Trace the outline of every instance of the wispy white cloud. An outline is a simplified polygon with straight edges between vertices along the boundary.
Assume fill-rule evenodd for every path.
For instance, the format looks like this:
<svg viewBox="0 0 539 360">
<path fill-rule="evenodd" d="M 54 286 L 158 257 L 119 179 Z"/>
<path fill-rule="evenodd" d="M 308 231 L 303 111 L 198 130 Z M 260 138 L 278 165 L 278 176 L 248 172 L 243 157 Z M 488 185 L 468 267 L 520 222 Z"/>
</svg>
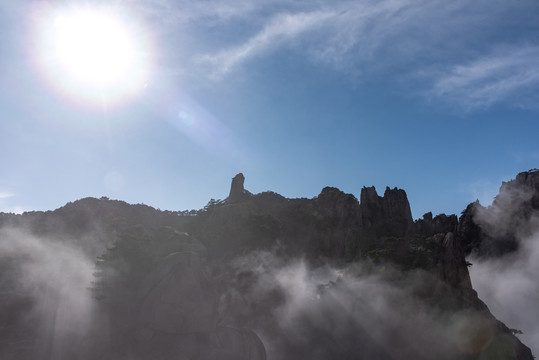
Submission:
<svg viewBox="0 0 539 360">
<path fill-rule="evenodd" d="M 210 63 L 214 68 L 214 75 L 220 77 L 226 74 L 249 59 L 257 56 L 272 48 L 278 47 L 287 41 L 290 41 L 300 35 L 316 28 L 320 28 L 330 19 L 336 15 L 332 12 L 316 11 L 318 12 L 294 14 L 281 14 L 274 16 L 264 28 L 258 33 L 239 46 L 224 50 L 214 55 L 205 55 L 200 58 L 201 61 Z"/>
<path fill-rule="evenodd" d="M 422 1 L 400 0 L 387 0 L 375 1 L 361 0 L 357 1 L 335 1 L 329 8 L 327 4 L 315 2 L 309 7 L 304 7 L 298 10 L 293 1 L 284 2 L 272 9 L 261 10 L 266 4 L 257 9 L 250 7 L 249 15 L 263 27 L 247 27 L 248 31 L 235 35 L 235 44 L 218 44 L 215 51 L 199 55 L 198 59 L 212 66 L 211 73 L 222 76 L 238 69 L 248 61 L 281 48 L 289 47 L 302 54 L 311 61 L 320 62 L 345 71 L 357 71 L 365 68 L 370 75 L 378 70 L 406 66 L 410 72 L 427 62 L 446 64 L 454 61 L 456 52 L 450 52 L 448 48 L 455 46 L 455 39 L 462 35 L 461 46 L 466 46 L 466 38 L 474 38 L 472 30 L 477 27 L 478 22 L 495 22 L 509 6 L 499 2 L 494 5 L 483 0 L 478 1 L 472 5 L 465 1 L 459 0 L 450 3 L 440 0 Z"/>
<path fill-rule="evenodd" d="M 179 0 L 128 0 L 128 5 L 133 8 L 149 17 L 153 17 L 159 20 L 165 24 L 189 24 L 194 25 L 213 26 L 217 23 L 235 21 L 249 17 L 267 8 L 278 8 L 284 6 L 288 6 L 294 1 L 284 0 L 260 0 L 256 1 L 252 0 L 211 0 L 201 1 Z M 125 1 L 119 0 L 119 4 L 125 4 Z"/>
<path fill-rule="evenodd" d="M 240 39 L 240 44 L 225 47 L 213 54 L 205 54 L 199 57 L 200 62 L 210 64 L 214 75 L 223 76 L 235 70 L 248 61 L 283 47 L 289 47 L 305 55 L 309 60 L 324 63 L 348 71 L 369 62 L 372 67 L 374 63 L 385 62 L 390 59 L 374 59 L 377 50 L 388 44 L 392 38 L 402 33 L 402 29 L 422 17 L 431 6 L 425 2 L 412 2 L 408 0 L 384 0 L 379 2 L 363 1 L 342 1 L 334 3 L 329 7 L 315 3 L 310 9 L 299 11 L 292 9 L 284 9 L 269 17 L 258 18 L 266 25 L 246 39 Z"/>
<path fill-rule="evenodd" d="M 520 95 L 526 95 L 527 91 L 539 85 L 539 45 L 498 49 L 491 54 L 477 59 L 467 64 L 454 66 L 449 73 L 443 75 L 435 81 L 433 91 L 437 96 L 462 103 L 469 107 L 483 107 L 507 100 L 515 100 Z"/>
<path fill-rule="evenodd" d="M 0 199 L 5 199 L 15 196 L 15 194 L 10 192 L 6 192 L 0 191 Z"/>
<path fill-rule="evenodd" d="M 7 213 L 13 213 L 20 214 L 27 210 L 21 206 L 11 204 L 12 197 L 13 198 L 17 196 L 17 194 L 16 193 L 8 191 L 0 191 L 0 212 Z"/>
<path fill-rule="evenodd" d="M 469 108 L 486 107 L 499 102 L 521 102 L 518 96 L 521 92 L 539 85 L 538 46 L 527 45 L 507 47 L 507 44 L 534 44 L 534 32 L 529 30 L 536 21 L 531 15 L 539 6 L 534 0 L 524 0 L 518 3 L 501 0 L 454 1 L 434 0 L 336 0 L 329 4 L 325 1 L 267 0 L 208 0 L 199 2 L 162 0 L 130 0 L 157 21 L 155 26 L 172 26 L 173 30 L 163 31 L 169 36 L 173 35 L 174 46 L 181 47 L 182 41 L 188 46 L 175 53 L 184 54 L 177 74 L 222 79 L 245 68 L 247 64 L 278 54 L 284 49 L 331 69 L 354 75 L 360 74 L 366 81 L 390 80 L 410 93 L 411 82 L 415 88 L 412 92 L 436 98 L 442 98 Z"/>
<path fill-rule="evenodd" d="M 539 239 L 536 235 L 528 239 L 523 240 L 520 251 L 509 259 L 482 260 L 473 258 L 469 260 L 475 265 L 470 268 L 473 284 L 479 295 L 489 306 L 494 315 L 510 327 L 524 332 L 518 337 L 536 353 L 539 349 L 539 325 L 537 321 L 536 305 L 539 300 L 539 286 L 537 282 L 536 275 L 539 270 Z M 495 281 L 492 280 L 495 273 Z"/>
</svg>

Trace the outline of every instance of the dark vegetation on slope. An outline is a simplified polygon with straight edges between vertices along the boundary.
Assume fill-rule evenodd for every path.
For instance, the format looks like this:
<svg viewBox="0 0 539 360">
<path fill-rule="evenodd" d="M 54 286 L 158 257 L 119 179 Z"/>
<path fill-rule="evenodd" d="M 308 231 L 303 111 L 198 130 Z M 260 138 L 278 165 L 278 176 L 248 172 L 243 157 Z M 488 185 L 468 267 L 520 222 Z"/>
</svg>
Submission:
<svg viewBox="0 0 539 360">
<path fill-rule="evenodd" d="M 52 317 L 42 316 L 40 299 L 23 283 L 33 257 L 22 251 L 0 254 L 0 359 L 263 359 L 267 355 L 272 359 L 327 358 L 430 359 L 532 359 L 531 353 L 506 326 L 494 318 L 472 287 L 465 257 L 472 252 L 481 256 L 501 256 L 517 249 L 519 232 L 530 230 L 521 225 L 539 212 L 539 172 L 534 170 L 516 175 L 516 179 L 503 185 L 493 205 L 487 208 L 475 203 L 469 205 L 460 216 L 425 214 L 422 219 L 413 221 L 405 190 L 387 188 L 381 197 L 373 187 L 362 188 L 360 199 L 328 186 L 314 199 L 288 199 L 272 192 L 253 194 L 244 189 L 244 177 L 240 173 L 233 179 L 229 198 L 217 201 L 212 199 L 203 210 L 178 212 L 160 211 L 145 205 L 130 205 L 122 201 L 88 198 L 76 201 L 54 211 L 25 213 L 21 215 L 0 214 L 1 247 L 7 249 L 25 237 L 34 237 L 46 242 L 75 249 L 96 263 L 93 283 L 88 291 L 93 298 L 93 322 L 76 341 L 58 343 Z M 381 314 L 374 315 L 377 305 L 385 302 L 389 303 Z"/>
</svg>

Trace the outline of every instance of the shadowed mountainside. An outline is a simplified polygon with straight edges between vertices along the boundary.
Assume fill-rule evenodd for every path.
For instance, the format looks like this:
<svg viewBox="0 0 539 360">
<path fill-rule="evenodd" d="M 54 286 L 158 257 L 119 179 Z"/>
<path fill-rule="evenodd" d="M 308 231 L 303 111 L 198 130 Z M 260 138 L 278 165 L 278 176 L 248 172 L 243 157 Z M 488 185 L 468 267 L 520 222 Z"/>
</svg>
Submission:
<svg viewBox="0 0 539 360">
<path fill-rule="evenodd" d="M 266 359 L 294 359 L 308 357 L 314 359 L 340 358 L 417 359 L 532 359 L 531 351 L 502 323 L 495 319 L 472 287 L 465 257 L 472 252 L 481 256 L 502 256 L 518 247 L 517 236 L 539 212 L 539 176 L 536 170 L 518 174 L 515 180 L 504 183 L 494 203 L 486 209 L 477 203 L 470 204 L 461 216 L 425 214 L 422 219 L 413 221 L 405 190 L 387 188 L 381 197 L 374 187 L 364 187 L 359 198 L 328 186 L 314 199 L 289 199 L 272 192 L 253 194 L 245 190 L 243 173 L 234 177 L 227 200 L 211 200 L 205 208 L 197 211 L 160 211 L 145 205 L 130 205 L 122 201 L 87 198 L 70 203 L 54 211 L 0 215 L 0 289 L 0 356 L 4 359 Z M 83 273 L 75 266 L 73 283 L 64 279 L 57 255 L 66 253 L 62 261 L 78 257 L 82 263 L 96 264 Z M 88 306 L 81 308 L 60 300 L 85 278 L 91 291 L 77 290 Z M 73 335 L 73 318 L 87 313 L 79 332 Z M 53 269 L 50 276 L 36 277 L 40 269 Z"/>
</svg>

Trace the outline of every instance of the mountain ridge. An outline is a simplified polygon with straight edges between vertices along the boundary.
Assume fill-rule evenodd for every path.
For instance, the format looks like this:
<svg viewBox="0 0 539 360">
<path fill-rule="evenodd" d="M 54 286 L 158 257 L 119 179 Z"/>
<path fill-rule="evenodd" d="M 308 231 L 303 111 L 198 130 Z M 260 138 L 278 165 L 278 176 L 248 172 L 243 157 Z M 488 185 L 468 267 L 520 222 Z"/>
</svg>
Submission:
<svg viewBox="0 0 539 360">
<path fill-rule="evenodd" d="M 361 278 L 375 276 L 382 290 L 389 284 L 429 309 L 427 314 L 445 313 L 464 318 L 464 325 L 450 321 L 465 338 L 432 348 L 431 354 L 448 352 L 447 358 L 463 359 L 482 358 L 486 353 L 469 344 L 477 331 L 492 334 L 485 340 L 472 340 L 487 346 L 491 354 L 504 351 L 514 355 L 502 358 L 532 359 L 531 351 L 516 338 L 510 329 L 494 317 L 472 287 L 466 257 L 471 253 L 486 257 L 503 256 L 517 249 L 513 244 L 521 228 L 535 218 L 538 209 L 539 179 L 537 170 L 518 174 L 515 180 L 504 184 L 492 206 L 484 209 L 477 203 L 470 204 L 460 216 L 426 213 L 422 219 L 413 220 L 405 190 L 387 187 L 380 197 L 374 187 L 363 187 L 360 200 L 333 187 L 326 187 L 314 198 L 287 199 L 274 192 L 252 194 L 243 187 L 245 178 L 242 173 L 233 178 L 229 198 L 211 201 L 199 211 L 162 211 L 143 204 L 131 205 L 119 200 L 84 198 L 48 212 L 28 212 L 21 215 L 0 214 L 0 229 L 21 228 L 31 235 L 80 249 L 86 258 L 98 259 L 95 283 L 99 297 L 124 310 L 111 320 L 111 335 L 102 341 L 108 355 L 117 358 L 142 356 L 153 351 L 162 351 L 171 356 L 174 352 L 194 354 L 205 349 L 211 353 L 237 353 L 239 348 L 226 348 L 217 339 L 233 337 L 240 345 L 247 340 L 256 359 L 263 358 L 257 332 L 274 358 L 292 358 L 300 343 L 286 342 L 282 334 L 289 334 L 279 317 L 267 318 L 290 306 L 288 298 L 294 291 L 280 285 L 279 271 L 304 262 L 307 272 L 344 272 L 345 276 L 315 286 L 314 296 L 332 304 L 331 294 L 348 299 L 349 287 Z M 168 269 L 196 274 L 187 282 L 217 289 L 204 292 L 204 297 L 213 299 L 207 306 L 204 330 L 210 340 L 200 338 L 187 340 L 188 326 L 174 332 L 190 344 L 183 350 L 175 349 L 173 340 L 160 340 L 161 345 L 143 340 L 137 334 L 121 330 L 140 309 L 128 298 L 137 299 L 147 273 L 160 273 L 167 256 L 178 252 L 196 255 L 173 257 Z M 5 307 L 0 308 L 0 315 L 20 303 L 30 313 L 39 301 L 17 294 L 5 296 Z M 364 332 L 359 343 L 375 357 L 395 356 L 395 351 L 368 341 L 370 335 Z M 267 275 L 255 269 L 268 265 L 267 272 L 277 274 L 263 297 L 252 289 L 261 286 Z M 34 359 L 39 344 L 25 357 L 9 346 L 3 355 L 7 358 Z M 8 269 L 3 276 L 8 284 L 9 276 L 19 266 L 0 257 L 0 263 Z M 25 330 L 22 314 L 5 320 L 15 329 Z M 349 334 L 359 329 L 354 322 L 343 337 L 343 344 L 352 348 L 356 346 Z M 429 354 L 402 344 L 404 358 Z M 326 356 L 345 356 L 347 351 L 327 347 L 319 349 Z M 156 305 L 143 305 L 158 317 L 169 317 Z M 242 270 L 243 263 L 253 256 L 263 256 L 257 264 Z M 0 333 L 0 343 L 12 341 L 16 330 Z M 125 353 L 124 342 L 134 342 L 139 353 Z M 414 292 L 400 287 L 415 278 L 420 273 L 420 283 L 412 281 Z M 154 328 L 161 329 L 163 322 L 146 319 Z M 153 293 L 146 293 L 144 302 L 155 303 Z M 302 321 L 312 321 L 312 316 L 299 311 Z M 329 309 L 331 322 L 342 316 Z M 317 328 L 309 325 L 302 330 L 310 334 Z M 149 328 L 134 324 L 134 329 L 147 332 Z M 362 264 L 359 278 L 354 274 L 357 264 Z M 162 330 L 153 330 L 153 336 L 164 337 Z M 70 349 L 63 352 L 73 355 L 78 350 Z M 430 341 L 417 340 L 422 347 Z M 405 321 L 400 325 L 407 330 L 409 324 Z M 511 204 L 511 212 L 501 211 Z M 247 308 L 238 307 L 239 303 L 249 304 Z M 420 332 L 420 339 L 431 336 Z M 177 294 L 170 301 L 180 301 Z M 120 273 L 119 278 L 106 275 Z M 176 278 L 185 279 L 179 272 Z M 319 328 L 326 336 L 333 336 Z M 460 348 L 473 349 L 461 352 Z"/>
</svg>

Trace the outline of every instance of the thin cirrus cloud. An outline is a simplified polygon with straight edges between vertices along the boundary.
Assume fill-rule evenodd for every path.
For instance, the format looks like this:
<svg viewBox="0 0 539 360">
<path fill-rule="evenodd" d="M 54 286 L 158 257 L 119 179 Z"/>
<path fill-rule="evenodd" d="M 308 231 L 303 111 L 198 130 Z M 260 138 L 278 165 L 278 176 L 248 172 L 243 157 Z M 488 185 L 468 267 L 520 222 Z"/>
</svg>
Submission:
<svg viewBox="0 0 539 360">
<path fill-rule="evenodd" d="M 280 10 L 268 17 L 258 18 L 265 25 L 246 39 L 240 39 L 240 44 L 228 46 L 212 54 L 204 54 L 198 57 L 199 63 L 211 65 L 214 78 L 222 78 L 248 62 L 284 47 L 289 47 L 302 54 L 311 61 L 320 62 L 342 70 L 349 71 L 356 66 L 372 60 L 377 49 L 383 46 L 386 41 L 400 32 L 401 28 L 406 25 L 408 19 L 420 16 L 418 6 L 411 6 L 408 0 L 402 1 L 381 1 L 376 3 L 363 1 L 347 2 L 338 2 L 329 7 L 316 4 L 311 8 L 298 11 L 287 9 Z"/>
<path fill-rule="evenodd" d="M 295 12 L 288 10 L 276 14 L 267 19 L 262 29 L 238 45 L 232 45 L 214 54 L 205 54 L 198 59 L 211 65 L 217 78 L 222 78 L 248 61 L 255 59 L 259 56 L 284 47 L 291 47 L 306 56 L 309 60 L 326 64 L 341 70 L 354 71 L 354 67 L 373 60 L 377 49 L 382 47 L 406 25 L 408 19 L 420 16 L 418 7 L 410 5 L 408 1 L 382 1 L 375 3 L 358 1 L 338 3 L 330 8 L 324 7 L 316 8 L 306 11 Z"/>
<path fill-rule="evenodd" d="M 0 191 L 0 213 L 13 213 L 20 214 L 24 212 L 26 210 L 22 207 L 17 205 L 15 206 L 9 204 L 11 198 L 15 197 L 17 194 L 11 192 L 5 191 Z"/>
<path fill-rule="evenodd" d="M 4 192 L 0 191 L 0 200 L 3 199 L 5 199 L 15 196 L 15 194 L 10 192 Z"/>
<path fill-rule="evenodd" d="M 280 50 L 292 51 L 310 61 L 335 70 L 361 76 L 366 81 L 391 80 L 397 85 L 405 82 L 405 92 L 448 100 L 468 108 L 487 107 L 500 102 L 515 103 L 515 95 L 537 85 L 537 47 L 524 45 L 504 51 L 500 49 L 508 44 L 521 44 L 532 43 L 537 34 L 534 17 L 530 15 L 539 10 L 539 4 L 533 0 L 514 2 L 499 0 L 456 1 L 427 0 L 347 0 L 302 2 L 293 0 L 267 1 L 239 0 L 194 2 L 159 0 L 144 1 L 132 0 L 168 26 L 178 26 L 182 32 L 168 31 L 168 34 L 189 34 L 192 43 L 204 44 L 190 52 L 190 63 L 177 64 L 184 72 L 219 81 L 245 69 L 247 64 L 278 55 Z M 420 86 L 410 90 L 409 79 L 412 83 Z M 181 44 L 181 36 L 173 42 Z"/>
<path fill-rule="evenodd" d="M 213 76 L 217 78 L 221 78 L 248 60 L 264 53 L 271 49 L 281 46 L 285 43 L 290 41 L 307 32 L 319 28 L 334 15 L 332 12 L 314 12 L 312 13 L 290 14 L 281 14 L 273 17 L 267 25 L 258 33 L 242 44 L 222 51 L 214 55 L 207 55 L 201 56 L 199 61 L 210 63 L 214 69 Z"/>
<path fill-rule="evenodd" d="M 470 108 L 489 106 L 493 104 L 509 100 L 520 103 L 525 106 L 531 93 L 539 86 L 539 45 L 532 46 L 526 45 L 521 47 L 505 48 L 501 49 L 463 65 L 454 66 L 450 72 L 436 80 L 432 90 L 437 96 L 460 102 Z"/>
</svg>

